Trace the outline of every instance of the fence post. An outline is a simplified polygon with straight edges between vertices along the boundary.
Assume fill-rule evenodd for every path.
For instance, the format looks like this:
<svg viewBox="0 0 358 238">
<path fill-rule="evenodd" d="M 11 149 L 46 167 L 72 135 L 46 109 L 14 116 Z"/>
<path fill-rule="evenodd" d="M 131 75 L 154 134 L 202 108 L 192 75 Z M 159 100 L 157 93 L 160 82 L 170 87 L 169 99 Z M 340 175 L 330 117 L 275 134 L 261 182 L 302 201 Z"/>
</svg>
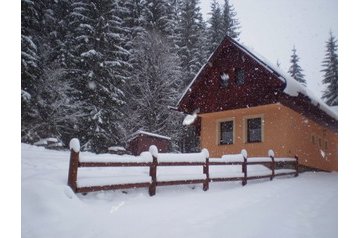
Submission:
<svg viewBox="0 0 358 238">
<path fill-rule="evenodd" d="M 79 140 L 76 138 L 72 138 L 69 144 L 69 145 L 71 152 L 69 164 L 68 181 L 67 183 L 76 194 L 77 191 L 77 176 L 79 164 L 79 160 L 80 144 Z"/>
<path fill-rule="evenodd" d="M 299 156 L 295 155 L 296 163 L 295 164 L 295 168 L 296 172 L 295 176 L 296 178 L 299 174 L 299 168 L 298 157 Z"/>
<path fill-rule="evenodd" d="M 248 158 L 247 151 L 244 149 L 241 150 L 241 155 L 243 156 L 244 160 L 243 164 L 242 165 L 242 172 L 244 173 L 244 177 L 242 181 L 242 186 L 245 186 L 247 183 L 247 156 Z"/>
<path fill-rule="evenodd" d="M 68 181 L 67 183 L 76 194 L 77 186 L 77 176 L 79 161 L 79 152 L 77 152 L 72 149 L 71 150 L 70 160 L 69 164 Z"/>
<path fill-rule="evenodd" d="M 151 183 L 149 187 L 149 194 L 150 196 L 154 196 L 156 193 L 156 192 L 157 174 L 157 168 L 158 162 L 157 158 L 153 156 L 153 161 L 150 167 L 149 175 L 150 175 L 152 179 Z"/>
<path fill-rule="evenodd" d="M 274 157 L 275 155 L 273 150 L 271 148 L 268 152 L 268 155 L 271 159 L 271 167 L 272 173 L 270 179 L 270 180 L 274 180 L 273 179 L 275 175 L 275 164 Z"/>
<path fill-rule="evenodd" d="M 244 161 L 242 165 L 242 169 L 244 174 L 244 177 L 242 181 L 242 186 L 245 186 L 247 183 L 247 159 L 244 155 Z"/>
<path fill-rule="evenodd" d="M 209 181 L 210 183 L 209 176 L 209 158 L 206 158 L 205 163 L 203 167 L 203 172 L 206 176 L 206 178 L 203 184 L 203 190 L 206 191 L 209 189 Z"/>
<path fill-rule="evenodd" d="M 272 161 L 271 162 L 271 167 L 272 173 L 270 179 L 270 180 L 274 180 L 273 179 L 275 175 L 275 164 L 274 157 L 272 156 L 270 156 Z"/>
<path fill-rule="evenodd" d="M 156 146 L 155 145 L 151 145 L 149 148 L 149 151 L 152 155 L 153 160 L 150 167 L 149 174 L 151 176 L 152 180 L 150 185 L 149 186 L 149 194 L 150 196 L 154 196 L 156 193 L 157 175 L 158 157 L 158 150 Z"/>
</svg>

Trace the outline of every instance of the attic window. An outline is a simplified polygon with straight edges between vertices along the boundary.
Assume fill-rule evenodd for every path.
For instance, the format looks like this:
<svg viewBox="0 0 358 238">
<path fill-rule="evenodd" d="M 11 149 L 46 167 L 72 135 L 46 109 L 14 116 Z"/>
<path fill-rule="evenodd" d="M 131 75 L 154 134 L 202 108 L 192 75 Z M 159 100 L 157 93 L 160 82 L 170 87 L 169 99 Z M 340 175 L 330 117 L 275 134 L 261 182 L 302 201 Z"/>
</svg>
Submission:
<svg viewBox="0 0 358 238">
<path fill-rule="evenodd" d="M 220 76 L 220 82 L 221 86 L 226 87 L 228 86 L 229 80 L 229 75 L 226 73 L 221 73 Z"/>
<path fill-rule="evenodd" d="M 244 70 L 242 69 L 237 69 L 236 74 L 236 84 L 239 86 L 243 85 L 245 83 L 245 79 Z"/>
</svg>

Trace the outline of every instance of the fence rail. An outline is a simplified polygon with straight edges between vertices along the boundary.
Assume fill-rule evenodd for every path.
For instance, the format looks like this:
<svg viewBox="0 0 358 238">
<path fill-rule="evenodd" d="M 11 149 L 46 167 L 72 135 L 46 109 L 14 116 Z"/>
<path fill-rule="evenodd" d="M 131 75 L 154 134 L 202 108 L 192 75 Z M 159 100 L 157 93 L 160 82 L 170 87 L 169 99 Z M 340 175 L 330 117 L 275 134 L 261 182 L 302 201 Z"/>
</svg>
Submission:
<svg viewBox="0 0 358 238">
<path fill-rule="evenodd" d="M 150 196 L 156 195 L 156 186 L 180 185 L 187 184 L 203 184 L 203 190 L 206 191 L 209 189 L 209 183 L 212 182 L 237 181 L 242 181 L 242 185 L 245 186 L 249 180 L 268 178 L 272 179 L 277 176 L 291 175 L 298 176 L 298 157 L 290 158 L 277 158 L 276 161 L 272 150 L 269 151 L 269 157 L 259 158 L 247 158 L 247 152 L 243 150 L 241 154 L 238 155 L 239 159 L 236 161 L 214 161 L 210 161 L 208 153 L 206 153 L 206 158 L 202 162 L 194 161 L 193 162 L 187 161 L 172 161 L 168 162 L 158 161 L 158 153 L 156 147 L 150 148 L 155 151 L 152 155 L 152 162 L 80 162 L 79 155 L 79 150 L 71 149 L 68 178 L 68 184 L 75 193 L 83 193 L 106 190 L 137 188 L 147 187 Z M 77 181 L 78 169 L 85 167 L 149 167 L 150 182 L 138 182 L 130 183 L 112 184 L 97 186 L 77 186 Z M 203 170 L 202 179 L 194 178 L 187 178 L 164 180 L 158 180 L 157 175 L 157 168 L 162 166 L 202 166 Z M 221 177 L 210 177 L 209 172 L 211 166 L 227 166 L 237 165 L 242 167 L 243 176 Z M 257 164 L 269 166 L 271 169 L 271 174 L 255 175 L 249 176 L 247 168 L 251 165 L 259 165 Z M 295 169 L 293 170 L 282 169 L 282 172 L 276 169 L 276 166 L 283 163 L 293 165 Z"/>
</svg>

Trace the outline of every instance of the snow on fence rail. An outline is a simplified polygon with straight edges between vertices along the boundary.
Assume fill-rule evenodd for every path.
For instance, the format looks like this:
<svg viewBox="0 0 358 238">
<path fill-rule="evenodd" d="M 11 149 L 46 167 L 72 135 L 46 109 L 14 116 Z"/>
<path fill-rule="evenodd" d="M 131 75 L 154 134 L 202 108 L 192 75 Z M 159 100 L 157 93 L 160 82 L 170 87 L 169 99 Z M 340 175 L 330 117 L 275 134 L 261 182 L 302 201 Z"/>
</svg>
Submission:
<svg viewBox="0 0 358 238">
<path fill-rule="evenodd" d="M 68 184 L 75 193 L 84 193 L 103 190 L 109 190 L 148 187 L 150 196 L 156 195 L 156 186 L 178 185 L 187 184 L 203 184 L 203 190 L 208 191 L 210 182 L 237 181 L 242 181 L 242 186 L 246 185 L 248 180 L 268 178 L 272 179 L 277 176 L 290 175 L 298 176 L 298 157 L 290 158 L 275 158 L 273 150 L 269 150 L 269 157 L 253 157 L 247 158 L 247 150 L 242 150 L 241 154 L 229 155 L 225 155 L 221 158 L 217 159 L 209 159 L 209 153 L 205 148 L 199 153 L 180 154 L 158 153 L 156 146 L 151 145 L 148 152 L 144 152 L 139 156 L 103 158 L 99 160 L 91 158 L 79 158 L 79 143 L 78 139 L 72 139 L 70 143 L 71 154 L 70 158 L 68 178 Z M 78 169 L 86 167 L 149 167 L 149 174 L 145 176 L 135 176 L 131 179 L 116 176 L 96 178 L 87 178 L 78 180 Z M 175 174 L 164 175 L 158 174 L 157 169 L 166 166 L 203 166 L 203 173 L 181 175 Z M 241 166 L 241 173 L 234 174 L 214 175 L 210 176 L 208 168 L 221 165 L 224 166 Z M 270 168 L 271 174 L 253 172 L 248 175 L 248 165 L 264 165 Z M 293 165 L 294 169 L 281 169 L 276 166 L 284 163 Z"/>
</svg>

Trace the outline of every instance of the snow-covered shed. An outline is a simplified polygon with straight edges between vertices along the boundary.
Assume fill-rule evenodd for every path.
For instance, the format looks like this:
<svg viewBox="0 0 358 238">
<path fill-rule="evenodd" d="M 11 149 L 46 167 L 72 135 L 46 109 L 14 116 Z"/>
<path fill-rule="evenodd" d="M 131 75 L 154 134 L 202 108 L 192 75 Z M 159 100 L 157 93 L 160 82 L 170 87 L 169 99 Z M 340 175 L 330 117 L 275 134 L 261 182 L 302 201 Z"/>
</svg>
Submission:
<svg viewBox="0 0 358 238">
<path fill-rule="evenodd" d="M 150 145 L 156 145 L 158 149 L 159 152 L 162 153 L 169 152 L 171 143 L 171 138 L 166 136 L 161 135 L 140 130 L 138 130 L 138 131 L 132 134 L 129 138 L 127 142 L 128 146 L 127 145 L 127 150 L 129 151 L 134 155 L 140 155 L 140 153 L 144 151 L 148 151 Z"/>
<path fill-rule="evenodd" d="M 329 107 L 322 101 L 314 96 L 310 90 L 296 81 L 291 77 L 264 58 L 247 47 L 226 36 L 197 74 L 184 92 L 177 105 L 179 111 L 189 114 L 195 114 L 197 121 L 192 124 L 199 126 L 201 148 L 207 148 L 213 157 L 221 157 L 222 155 L 239 153 L 243 149 L 248 150 L 250 156 L 260 156 L 265 155 L 269 149 L 273 149 L 278 157 L 298 155 L 300 165 L 330 171 L 338 171 L 338 165 L 338 117 L 337 112 Z"/>
</svg>

